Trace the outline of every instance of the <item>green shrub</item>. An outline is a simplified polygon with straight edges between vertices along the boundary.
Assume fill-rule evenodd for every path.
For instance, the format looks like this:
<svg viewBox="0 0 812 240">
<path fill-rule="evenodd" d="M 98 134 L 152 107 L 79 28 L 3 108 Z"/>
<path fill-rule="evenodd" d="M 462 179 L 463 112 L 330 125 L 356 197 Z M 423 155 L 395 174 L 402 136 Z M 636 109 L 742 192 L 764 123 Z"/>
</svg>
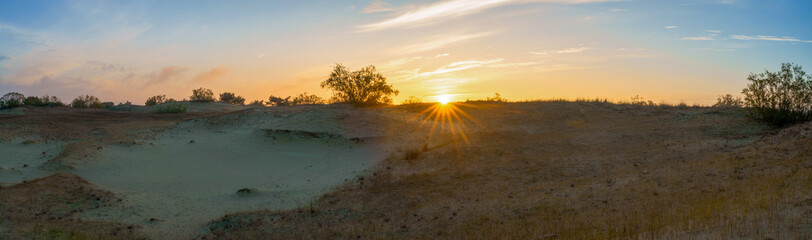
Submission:
<svg viewBox="0 0 812 240">
<path fill-rule="evenodd" d="M 154 106 L 166 102 L 167 100 L 165 95 L 157 95 L 148 98 L 145 103 L 145 106 Z"/>
<path fill-rule="evenodd" d="M 104 106 L 97 97 L 89 95 L 84 95 L 86 96 L 79 96 L 72 101 L 70 105 L 71 107 L 76 108 L 104 108 Z"/>
<path fill-rule="evenodd" d="M 225 92 L 221 94 L 220 94 L 219 98 L 220 98 L 219 102 L 232 104 L 237 105 L 244 105 L 245 99 L 242 97 L 230 92 Z"/>
<path fill-rule="evenodd" d="M 190 101 L 197 102 L 212 102 L 217 101 L 215 100 L 213 90 L 204 88 L 201 88 L 193 90 L 193 94 L 190 97 Z"/>
<path fill-rule="evenodd" d="M 184 104 L 178 103 L 173 103 L 169 104 L 165 104 L 156 106 L 153 108 L 153 112 L 156 113 L 183 113 L 187 112 L 188 108 L 189 107 Z"/>
<path fill-rule="evenodd" d="M 54 96 L 45 95 L 40 98 L 40 99 L 46 107 L 47 106 L 51 106 L 49 107 L 58 106 L 64 106 L 65 104 L 61 102 L 61 101 L 58 97 Z"/>
<path fill-rule="evenodd" d="M 745 96 L 744 102 L 747 108 L 748 115 L 753 118 L 776 126 L 783 126 L 806 121 L 812 119 L 812 75 L 808 75 L 803 71 L 801 66 L 788 63 L 783 63 L 779 72 L 771 72 L 767 70 L 763 73 L 755 74 L 751 73 L 747 79 L 750 83 L 742 92 Z"/>
<path fill-rule="evenodd" d="M 24 105 L 35 106 L 45 106 L 45 104 L 39 97 L 33 96 L 29 96 L 28 98 L 27 96 L 23 102 Z"/>
<path fill-rule="evenodd" d="M 0 98 L 0 109 L 6 108 L 10 108 L 22 105 L 24 103 L 25 97 L 24 95 L 16 92 L 11 92 L 4 95 L 4 96 Z"/>
</svg>

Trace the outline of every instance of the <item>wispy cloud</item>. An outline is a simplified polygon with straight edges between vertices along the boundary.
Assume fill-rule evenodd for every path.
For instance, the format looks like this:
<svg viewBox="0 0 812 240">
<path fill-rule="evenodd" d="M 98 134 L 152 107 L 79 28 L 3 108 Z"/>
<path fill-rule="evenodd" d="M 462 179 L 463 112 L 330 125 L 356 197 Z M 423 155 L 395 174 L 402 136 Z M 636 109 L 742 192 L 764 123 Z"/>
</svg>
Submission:
<svg viewBox="0 0 812 240">
<path fill-rule="evenodd" d="M 571 4 L 613 1 L 611 0 L 446 0 L 417 8 L 416 10 L 408 11 L 395 17 L 375 23 L 358 26 L 358 31 L 362 32 L 377 31 L 387 29 L 431 23 L 445 19 L 463 16 L 478 13 L 493 8 L 510 4 L 515 4 L 535 2 L 541 2 Z"/>
<path fill-rule="evenodd" d="M 434 75 L 460 71 L 473 68 L 481 67 L 489 64 L 501 62 L 505 59 L 498 58 L 498 59 L 487 60 L 483 61 L 477 60 L 471 60 L 454 62 L 450 64 L 441 67 L 433 71 L 420 73 L 417 75 L 420 77 L 425 77 Z"/>
<path fill-rule="evenodd" d="M 456 35 L 448 35 L 444 36 L 436 37 L 432 40 L 428 41 L 405 46 L 394 49 L 394 52 L 399 53 L 414 53 L 427 51 L 439 48 L 455 43 L 463 41 L 486 36 L 492 34 L 491 32 L 485 32 L 481 33 L 472 34 Z"/>
<path fill-rule="evenodd" d="M 560 54 L 579 53 L 585 51 L 590 50 L 593 48 L 585 47 L 580 47 L 578 48 L 570 48 L 558 50 L 533 51 L 529 52 L 530 54 L 539 55 Z"/>
<path fill-rule="evenodd" d="M 705 41 L 718 40 L 713 36 L 699 36 L 697 37 L 683 37 L 682 40 L 690 40 Z"/>
<path fill-rule="evenodd" d="M 675 29 L 680 27 L 678 26 L 667 26 L 664 28 L 669 29 Z"/>
<path fill-rule="evenodd" d="M 167 66 L 169 67 L 164 67 L 161 71 L 150 74 L 150 79 L 144 83 L 144 86 L 148 86 L 156 84 L 161 84 L 169 82 L 169 81 L 178 77 L 186 72 L 187 68 L 183 67 L 175 66 Z"/>
<path fill-rule="evenodd" d="M 192 81 L 196 83 L 209 83 L 213 80 L 219 77 L 229 73 L 231 70 L 231 66 L 221 66 L 213 68 L 212 69 L 206 72 L 200 74 L 195 77 Z"/>
<path fill-rule="evenodd" d="M 386 2 L 378 0 L 372 2 L 360 12 L 363 13 L 370 13 L 389 12 L 394 11 L 394 7 L 393 9 L 390 4 Z"/>
<path fill-rule="evenodd" d="M 106 72 L 122 72 L 127 71 L 131 69 L 129 66 L 123 64 L 107 62 L 99 61 L 87 61 L 86 64 L 93 67 L 98 70 L 100 70 Z"/>
<path fill-rule="evenodd" d="M 756 40 L 773 41 L 794 42 L 812 42 L 812 41 L 798 39 L 798 38 L 784 36 L 784 37 L 769 36 L 761 35 L 752 36 L 744 35 L 731 35 L 731 39 L 742 40 Z"/>
<path fill-rule="evenodd" d="M 628 9 L 623 9 L 613 8 L 615 9 L 610 9 L 610 12 L 626 12 L 630 10 Z"/>
</svg>

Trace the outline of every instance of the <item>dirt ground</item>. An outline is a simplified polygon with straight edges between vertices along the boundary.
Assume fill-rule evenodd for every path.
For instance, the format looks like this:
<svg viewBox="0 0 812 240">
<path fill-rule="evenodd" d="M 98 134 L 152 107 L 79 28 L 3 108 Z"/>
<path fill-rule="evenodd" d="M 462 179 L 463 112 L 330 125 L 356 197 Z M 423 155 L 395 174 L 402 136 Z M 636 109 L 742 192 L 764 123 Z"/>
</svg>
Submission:
<svg viewBox="0 0 812 240">
<path fill-rule="evenodd" d="M 369 171 L 323 195 L 311 205 L 292 210 L 241 212 L 214 219 L 197 239 L 431 239 L 575 239 L 682 238 L 808 239 L 812 234 L 812 122 L 777 130 L 749 120 L 737 109 L 629 105 L 598 102 L 574 102 L 552 101 L 519 103 L 476 103 L 441 106 L 423 104 L 338 111 L 347 106 L 329 106 L 346 135 L 385 135 L 392 149 L 391 154 Z M 60 174 L 0 189 L 1 236 L 12 238 L 77 239 L 141 238 L 139 225 L 79 221 L 71 212 L 90 208 L 115 206 L 117 197 L 70 173 Z M 0 115 L 0 137 L 7 139 L 31 135 L 41 136 L 42 141 L 72 140 L 75 147 L 66 147 L 66 158 L 82 158 L 104 144 L 137 144 L 185 120 L 250 115 L 250 110 L 222 113 L 150 114 L 52 108 L 25 108 L 25 114 Z"/>
</svg>

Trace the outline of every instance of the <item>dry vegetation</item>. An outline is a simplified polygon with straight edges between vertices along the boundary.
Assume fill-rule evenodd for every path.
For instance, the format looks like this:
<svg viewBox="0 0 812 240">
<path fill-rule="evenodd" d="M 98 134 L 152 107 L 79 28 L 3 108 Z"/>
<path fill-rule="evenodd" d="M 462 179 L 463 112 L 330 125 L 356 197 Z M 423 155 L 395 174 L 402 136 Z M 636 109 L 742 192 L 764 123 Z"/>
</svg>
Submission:
<svg viewBox="0 0 812 240">
<path fill-rule="evenodd" d="M 468 239 L 542 239 L 687 238 L 806 239 L 812 230 L 812 122 L 779 131 L 748 120 L 735 109 L 647 106 L 593 102 L 530 102 L 506 104 L 469 104 L 460 106 L 474 121 L 466 121 L 469 143 L 454 144 L 450 132 L 436 133 L 426 142 L 427 126 L 417 130 L 420 117 L 393 123 L 391 136 L 401 141 L 399 151 L 383 162 L 372 172 L 323 196 L 312 206 L 290 211 L 271 211 L 232 214 L 210 223 L 211 233 L 198 238 L 211 239 L 351 239 L 389 238 L 412 239 L 441 238 Z M 418 105 L 375 110 L 390 116 L 415 116 L 430 105 Z"/>
<path fill-rule="evenodd" d="M 335 117 L 348 129 L 373 128 L 386 129 L 388 140 L 398 150 L 367 174 L 336 188 L 309 206 L 289 211 L 263 211 L 231 214 L 211 222 L 201 239 L 359 239 L 388 238 L 411 239 L 443 238 L 462 239 L 574 239 L 683 238 L 808 239 L 812 233 L 812 122 L 777 130 L 747 119 L 735 108 L 646 106 L 589 101 L 570 102 L 555 101 L 516 103 L 473 103 L 456 105 L 471 117 L 464 120 L 467 144 L 459 133 L 452 134 L 448 125 L 430 133 L 433 120 L 420 127 L 429 104 L 374 108 Z M 0 239 L 89 239 L 138 238 L 138 226 L 80 221 L 72 214 L 86 209 L 116 204 L 117 198 L 74 175 L 64 173 L 0 189 Z M 76 144 L 66 146 L 67 155 L 78 157 L 105 144 L 138 144 L 139 140 L 185 119 L 243 113 L 189 113 L 170 115 L 59 108 L 39 109 L 26 107 L 27 115 L 0 115 L 0 137 L 39 136 L 35 141 L 70 140 Z M 463 126 L 457 120 L 455 131 Z"/>
<path fill-rule="evenodd" d="M 75 175 L 68 173 L 59 173 L 47 177 L 5 188 L 0 187 L 0 220 L 0 226 L 14 226 L 7 230 L 0 228 L 0 239 L 130 239 L 144 239 L 136 233 L 138 226 L 113 223 L 83 221 L 74 216 L 88 209 L 110 206 L 120 201 L 106 191 L 97 189 L 94 185 Z"/>
</svg>

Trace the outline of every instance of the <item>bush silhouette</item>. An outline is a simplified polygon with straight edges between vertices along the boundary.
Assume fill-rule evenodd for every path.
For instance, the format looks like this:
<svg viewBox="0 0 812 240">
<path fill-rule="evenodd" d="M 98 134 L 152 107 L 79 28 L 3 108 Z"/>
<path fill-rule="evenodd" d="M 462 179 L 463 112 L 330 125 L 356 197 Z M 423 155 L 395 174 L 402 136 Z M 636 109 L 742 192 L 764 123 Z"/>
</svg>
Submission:
<svg viewBox="0 0 812 240">
<path fill-rule="evenodd" d="M 228 103 L 236 105 L 244 105 L 245 99 L 242 97 L 230 92 L 225 92 L 221 94 L 220 94 L 219 98 L 220 98 L 219 102 L 226 103 Z"/>
<path fill-rule="evenodd" d="M 358 71 L 350 72 L 342 64 L 336 64 L 329 78 L 321 83 L 321 88 L 328 88 L 332 90 L 335 102 L 369 105 L 380 104 L 392 104 L 392 95 L 396 95 L 400 92 L 386 83 L 386 79 L 382 74 L 378 73 L 375 67 L 371 65 L 363 68 Z"/>
<path fill-rule="evenodd" d="M 742 106 L 743 102 L 741 98 L 737 97 L 734 98 L 731 94 L 726 94 L 717 98 L 717 102 L 713 105 L 713 107 L 732 108 L 737 108 Z"/>
<path fill-rule="evenodd" d="M 86 96 L 79 96 L 72 101 L 70 105 L 71 107 L 76 108 L 103 108 L 104 106 L 97 97 L 89 95 L 84 95 Z"/>
<path fill-rule="evenodd" d="M 265 104 L 263 100 L 256 100 L 252 101 L 249 105 L 254 105 L 254 106 L 258 105 L 260 106 L 264 106 L 264 104 Z"/>
<path fill-rule="evenodd" d="M 268 104 L 271 106 L 289 106 L 291 105 L 290 96 L 283 98 L 272 95 L 269 97 Z"/>
<path fill-rule="evenodd" d="M 204 88 L 201 88 L 193 90 L 193 94 L 191 95 L 189 100 L 195 102 L 214 102 L 215 100 L 213 90 Z"/>
<path fill-rule="evenodd" d="M 161 104 L 165 102 L 167 102 L 166 96 L 164 95 L 157 95 L 148 98 L 145 103 L 146 106 L 153 106 Z"/>
<path fill-rule="evenodd" d="M 324 104 L 325 102 L 322 98 L 317 96 L 313 94 L 309 94 L 306 92 L 303 93 L 293 98 L 291 105 L 307 105 L 320 104 Z"/>
<path fill-rule="evenodd" d="M 33 96 L 29 96 L 28 98 L 27 96 L 23 102 L 24 105 L 35 106 L 45 106 L 45 104 L 39 97 Z"/>
<path fill-rule="evenodd" d="M 4 95 L 4 96 L 0 98 L 0 109 L 7 108 L 15 107 L 18 106 L 23 105 L 25 99 L 25 95 L 15 92 L 11 92 Z"/>
<path fill-rule="evenodd" d="M 801 66 L 790 63 L 783 63 L 779 72 L 771 72 L 767 70 L 763 73 L 755 74 L 751 73 L 747 79 L 750 83 L 742 92 L 745 96 L 744 102 L 748 109 L 749 116 L 755 119 L 777 126 L 782 126 L 807 121 L 812 119 L 812 76 L 808 75 L 803 71 Z"/>
<path fill-rule="evenodd" d="M 64 106 L 65 104 L 61 102 L 61 101 L 58 97 L 54 96 L 45 95 L 40 98 L 40 99 L 46 107 L 47 106 Z"/>
</svg>

